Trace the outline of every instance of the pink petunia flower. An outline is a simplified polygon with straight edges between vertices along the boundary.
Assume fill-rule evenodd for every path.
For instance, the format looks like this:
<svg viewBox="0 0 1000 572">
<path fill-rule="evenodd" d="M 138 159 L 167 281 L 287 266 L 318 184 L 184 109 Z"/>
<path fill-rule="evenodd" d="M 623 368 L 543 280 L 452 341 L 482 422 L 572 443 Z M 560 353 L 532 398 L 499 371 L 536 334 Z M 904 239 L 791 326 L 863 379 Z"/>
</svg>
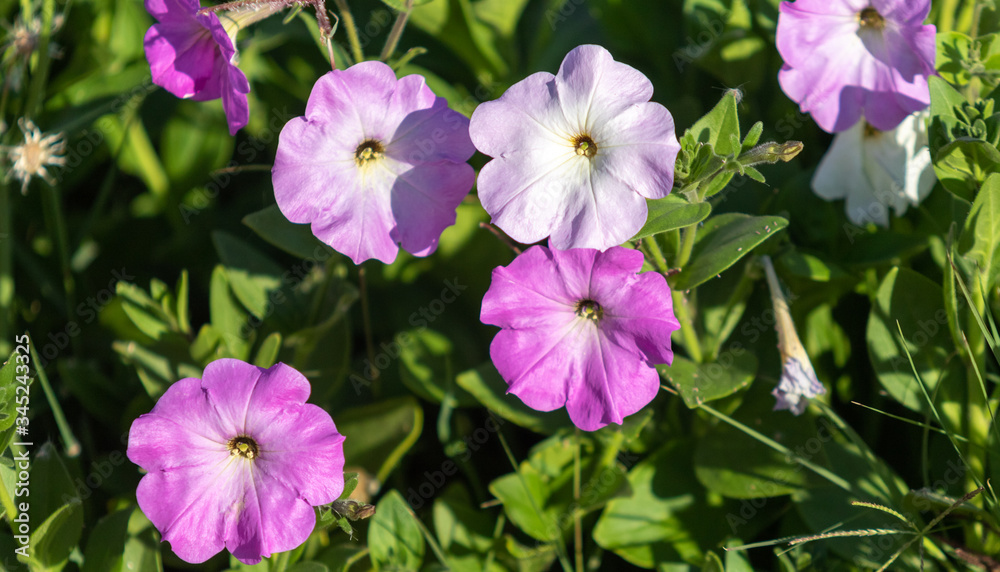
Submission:
<svg viewBox="0 0 1000 572">
<path fill-rule="evenodd" d="M 178 97 L 204 101 L 221 98 L 231 136 L 246 125 L 249 119 L 249 110 L 247 98 L 250 88 L 247 78 L 233 62 L 236 52 L 233 41 L 215 13 L 198 15 L 200 6 L 197 0 L 145 0 L 146 10 L 159 21 L 147 31 L 144 41 L 145 52 L 150 65 L 153 82 Z"/>
<path fill-rule="evenodd" d="M 327 411 L 305 402 L 310 392 L 309 381 L 296 370 L 280 363 L 266 370 L 235 359 L 219 359 L 205 367 L 203 379 L 185 378 L 170 386 L 150 412 L 134 420 L 129 433 L 128 458 L 147 471 L 137 489 L 138 505 L 178 556 L 189 563 L 202 563 L 225 548 L 244 564 L 254 564 L 274 553 L 294 549 L 305 541 L 316 526 L 313 506 L 334 502 L 343 491 L 343 441 Z"/>
<path fill-rule="evenodd" d="M 658 392 L 660 381 L 653 364 L 672 364 L 671 336 L 680 326 L 673 313 L 670 289 L 662 275 L 652 272 L 638 274 L 644 259 L 640 252 L 616 246 L 604 252 L 592 249 L 556 250 L 534 245 L 516 258 L 509 266 L 496 268 L 482 304 L 481 321 L 501 327 L 489 350 L 494 364 L 509 386 L 509 391 L 535 410 L 550 411 L 565 406 L 574 425 L 590 432 L 611 423 L 621 424 L 625 416 L 635 413 L 651 401 Z"/>
<path fill-rule="evenodd" d="M 929 12 L 930 0 L 798 0 L 781 3 L 777 31 L 777 48 L 785 63 L 778 78 L 782 89 L 827 132 L 840 132 L 856 124 L 862 115 L 878 130 L 891 131 L 907 116 L 928 106 L 930 102 L 928 79 L 935 71 L 935 26 L 922 24 Z"/>
<path fill-rule="evenodd" d="M 644 75 L 628 65 L 614 61 L 610 53 L 600 46 L 582 45 L 567 53 L 556 76 L 545 72 L 536 73 L 515 84 L 497 100 L 481 104 L 471 117 L 470 134 L 477 148 L 494 159 L 482 168 L 477 182 L 479 198 L 495 224 L 515 240 L 527 244 L 550 237 L 549 246 L 560 249 L 587 247 L 603 250 L 627 241 L 644 225 L 647 215 L 646 199 L 665 198 L 673 187 L 674 165 L 679 149 L 671 114 L 664 106 L 650 102 L 654 87 Z"/>
<path fill-rule="evenodd" d="M 317 81 L 308 100 L 305 117 L 290 119 L 281 132 L 272 175 L 276 201 L 282 213 L 293 223 L 310 223 L 314 235 L 358 264 L 372 257 L 391 264 L 401 248 L 419 257 L 435 252 L 441 232 L 456 221 L 456 208 L 474 184 L 475 172 L 466 162 L 475 151 L 468 134 L 468 119 L 447 107 L 446 99 L 435 96 L 419 74 L 397 79 L 391 68 L 382 62 L 370 61 L 357 64 L 346 70 L 329 72 Z"/>
</svg>

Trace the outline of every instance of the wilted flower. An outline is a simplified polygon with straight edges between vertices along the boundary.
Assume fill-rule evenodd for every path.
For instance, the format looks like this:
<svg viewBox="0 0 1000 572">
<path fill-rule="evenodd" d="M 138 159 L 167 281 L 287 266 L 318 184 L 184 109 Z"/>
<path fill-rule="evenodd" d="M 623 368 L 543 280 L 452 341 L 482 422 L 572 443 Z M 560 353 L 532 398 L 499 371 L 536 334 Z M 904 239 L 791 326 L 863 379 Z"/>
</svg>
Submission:
<svg viewBox="0 0 1000 572">
<path fill-rule="evenodd" d="M 808 404 L 807 399 L 826 393 L 826 389 L 818 380 L 809 358 L 797 334 L 791 318 L 787 303 L 770 259 L 767 255 L 760 257 L 765 270 L 774 308 L 778 338 L 778 347 L 782 357 L 783 370 L 778 386 L 771 392 L 777 400 L 774 410 L 789 410 L 796 415 L 803 414 Z"/>
<path fill-rule="evenodd" d="M 266 370 L 235 359 L 220 359 L 206 366 L 203 379 L 185 378 L 170 386 L 151 411 L 135 420 L 130 428 L 127 454 L 130 460 L 149 472 L 141 479 L 137 491 L 138 505 L 178 556 L 189 563 L 201 563 L 225 548 L 244 564 L 254 564 L 274 553 L 294 549 L 305 541 L 316 526 L 313 506 L 334 502 L 343 490 L 343 441 L 327 411 L 305 402 L 310 392 L 309 381 L 296 370 L 280 363 Z"/>
<path fill-rule="evenodd" d="M 778 78 L 783 90 L 827 132 L 838 132 L 850 128 L 864 115 L 869 123 L 883 131 L 894 129 L 907 115 L 927 107 L 930 102 L 928 77 L 935 73 L 935 26 L 922 24 L 930 9 L 930 0 L 798 0 L 781 3 L 777 31 L 777 48 L 785 63 Z"/>
<path fill-rule="evenodd" d="M 397 79 L 390 66 L 373 60 L 355 65 L 346 70 L 329 72 L 317 81 L 308 100 L 305 116 L 291 119 L 281 131 L 272 175 L 276 201 L 282 213 L 293 223 L 311 223 L 314 235 L 358 264 L 373 257 L 389 264 L 396 259 L 399 247 L 419 257 L 435 252 L 441 232 L 456 221 L 456 208 L 474 184 L 474 170 L 465 162 L 475 151 L 468 134 L 468 119 L 447 107 L 446 99 L 435 96 L 419 74 Z"/>
<path fill-rule="evenodd" d="M 815 173 L 812 182 L 813 191 L 827 200 L 846 198 L 846 214 L 855 225 L 871 222 L 888 227 L 888 208 L 892 206 L 897 216 L 903 215 L 909 205 L 917 205 L 930 193 L 936 179 L 932 165 L 928 144 L 926 121 L 929 113 L 922 111 L 909 116 L 893 130 L 885 132 L 879 131 L 863 120 L 847 131 L 837 134 Z"/>
<path fill-rule="evenodd" d="M 20 118 L 18 124 L 25 138 L 24 143 L 11 147 L 0 146 L 0 151 L 6 151 L 13 165 L 6 175 L 6 179 L 13 177 L 21 181 L 21 194 L 26 194 L 31 178 L 36 176 L 42 178 L 50 185 L 55 185 L 57 181 L 48 173 L 47 166 L 65 166 L 65 157 L 59 155 L 65 151 L 65 140 L 62 133 L 44 135 L 30 119 Z"/>
<path fill-rule="evenodd" d="M 664 106 L 650 102 L 654 87 L 644 75 L 628 65 L 614 61 L 610 53 L 600 46 L 582 45 L 568 53 L 555 76 L 546 72 L 535 73 L 514 85 L 497 100 L 480 104 L 471 118 L 470 134 L 478 150 L 494 158 L 481 169 L 477 184 L 479 198 L 496 225 L 518 242 L 534 243 L 550 235 L 549 246 L 560 249 L 587 247 L 603 250 L 626 241 L 642 228 L 648 214 L 645 199 L 665 198 L 673 186 L 674 164 L 680 147 L 675 135 L 673 118 Z"/>
<path fill-rule="evenodd" d="M 233 36 L 228 35 L 217 14 L 199 14 L 200 5 L 197 0 L 145 0 L 146 10 L 159 21 L 147 31 L 144 41 L 146 55 L 150 65 L 153 82 L 178 97 L 204 101 L 221 98 L 232 136 L 250 120 L 247 98 L 250 88 L 247 78 L 235 64 L 235 33 L 239 26 L 233 26 Z"/>
<path fill-rule="evenodd" d="M 644 257 L 637 251 L 616 246 L 604 252 L 592 249 L 556 250 L 534 245 L 516 258 L 509 266 L 496 268 L 482 304 L 481 321 L 502 328 L 491 343 L 490 354 L 496 368 L 509 386 L 509 391 L 535 410 L 550 411 L 565 406 L 573 423 L 583 430 L 596 430 L 610 423 L 622 423 L 624 417 L 637 412 L 654 398 L 661 383 L 653 364 L 672 364 L 671 333 L 680 327 L 673 312 L 670 290 L 663 276 L 654 272 L 638 274 Z"/>
</svg>

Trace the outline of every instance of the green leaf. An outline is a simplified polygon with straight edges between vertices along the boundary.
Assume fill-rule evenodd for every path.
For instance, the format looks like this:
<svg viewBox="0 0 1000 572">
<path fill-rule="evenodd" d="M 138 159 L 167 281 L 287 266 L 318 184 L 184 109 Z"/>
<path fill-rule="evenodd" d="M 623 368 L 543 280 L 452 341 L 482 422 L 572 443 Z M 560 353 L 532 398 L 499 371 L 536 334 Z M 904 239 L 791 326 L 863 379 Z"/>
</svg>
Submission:
<svg viewBox="0 0 1000 572">
<path fill-rule="evenodd" d="M 688 130 L 698 142 L 710 144 L 717 154 L 725 156 L 734 154 L 739 152 L 741 148 L 733 146 L 732 137 L 739 139 L 741 134 L 740 130 L 736 98 L 732 93 L 726 93 L 711 111 L 697 121 Z"/>
<path fill-rule="evenodd" d="M 162 572 L 163 568 L 160 552 L 160 536 L 152 524 L 145 516 L 139 508 L 135 507 L 131 514 L 128 525 L 128 540 L 126 541 L 123 555 L 122 570 L 128 571 L 157 572 Z"/>
<path fill-rule="evenodd" d="M 707 202 L 696 203 L 692 204 L 678 194 L 671 194 L 663 199 L 655 200 L 647 200 L 648 214 L 646 223 L 642 228 L 631 240 L 636 240 L 671 230 L 686 227 L 704 220 L 711 212 L 711 205 Z"/>
<path fill-rule="evenodd" d="M 724 352 L 717 363 L 698 364 L 677 356 L 672 365 L 659 365 L 655 367 L 662 377 L 676 387 L 687 406 L 693 409 L 704 403 L 729 396 L 749 386 L 757 372 L 758 362 L 754 355 L 741 347 L 739 351 Z"/>
<path fill-rule="evenodd" d="M 774 234 L 788 225 L 788 220 L 775 216 L 761 216 L 757 217 L 736 213 L 727 213 L 710 218 L 699 232 L 692 254 L 691 261 L 680 271 L 674 284 L 674 288 L 682 290 L 691 289 L 717 276 Z"/>
<path fill-rule="evenodd" d="M 261 344 L 253 364 L 261 367 L 268 368 L 275 364 L 281 347 L 282 339 L 280 332 L 273 332 L 265 338 Z"/>
<path fill-rule="evenodd" d="M 554 541 L 560 532 L 559 511 L 554 507 L 546 507 L 548 496 L 548 489 L 540 472 L 528 463 L 522 463 L 517 472 L 508 474 L 491 482 L 489 488 L 491 493 L 502 502 L 506 513 L 512 522 L 521 530 L 537 540 L 549 542 Z"/>
<path fill-rule="evenodd" d="M 227 351 L 227 357 L 232 357 L 246 361 L 248 358 L 251 344 L 246 335 L 245 329 L 249 318 L 231 292 L 226 270 L 223 266 L 219 265 L 213 270 L 210 285 L 210 292 L 209 303 L 211 322 L 214 329 L 220 336 Z"/>
<path fill-rule="evenodd" d="M 610 500 L 593 530 L 593 538 L 601 548 L 612 551 L 636 565 L 651 568 L 658 562 L 673 561 L 699 561 L 703 556 L 699 543 L 700 538 L 719 538 L 730 532 L 722 507 L 707 505 L 704 488 L 698 483 L 692 470 L 690 444 L 676 440 L 670 442 L 631 468 L 627 476 L 630 494 Z"/>
<path fill-rule="evenodd" d="M 984 279 L 984 288 L 989 291 L 996 282 L 997 276 L 1000 271 L 1000 174 L 994 174 L 989 177 L 976 197 L 959 239 L 958 246 L 959 253 L 976 264 Z"/>
<path fill-rule="evenodd" d="M 31 533 L 28 554 L 33 569 L 52 570 L 61 570 L 66 563 L 70 553 L 79 541 L 83 528 L 83 508 L 78 499 L 62 506 L 53 513 Z"/>
<path fill-rule="evenodd" d="M 22 385 L 17 380 L 16 372 L 18 363 L 17 356 L 22 355 L 29 358 L 28 354 L 13 352 L 0 371 L 0 434 L 2 434 L 13 426 L 16 420 L 16 401 L 17 387 Z M 4 451 L 9 443 L 5 438 L 0 444 L 0 454 Z M 23 363 L 24 367 L 30 367 L 28 363 Z"/>
<path fill-rule="evenodd" d="M 376 504 L 376 514 L 370 519 L 368 544 L 372 561 L 376 568 L 383 569 L 414 571 L 420 567 L 424 559 L 425 543 L 422 533 L 415 521 L 416 516 L 412 513 L 402 496 L 395 490 L 391 490 Z"/>
<path fill-rule="evenodd" d="M 296 224 L 289 222 L 276 205 L 272 205 L 264 209 L 245 216 L 241 222 L 254 230 L 261 238 L 274 246 L 300 258 L 317 258 L 321 252 L 331 250 L 313 235 L 308 224 Z"/>
<path fill-rule="evenodd" d="M 986 179 L 992 174 L 1000 172 L 1000 153 L 995 146 L 978 139 L 963 136 L 957 138 L 940 149 L 935 156 L 934 165 L 936 175 L 943 185 L 950 191 L 962 198 L 972 200 Z"/>
<path fill-rule="evenodd" d="M 236 297 L 253 316 L 261 320 L 272 311 L 274 303 L 271 299 L 271 293 L 280 289 L 281 285 L 282 268 L 261 252 L 226 232 L 216 231 L 212 233 L 212 238 L 221 259 L 225 265 L 229 284 Z"/>
<path fill-rule="evenodd" d="M 792 249 L 779 257 L 776 262 L 784 271 L 792 275 L 818 282 L 825 282 L 849 276 L 845 271 L 835 264 L 824 259 L 819 256 Z"/>
<path fill-rule="evenodd" d="M 377 482 L 384 482 L 394 468 L 415 443 L 423 428 L 423 411 L 414 397 L 407 396 L 350 409 L 338 414 L 337 424 L 342 433 L 351 437 L 344 442 L 344 454 L 353 464 L 362 466 L 374 474 Z"/>
<path fill-rule="evenodd" d="M 156 301 L 147 294 L 141 287 L 120 280 L 116 285 L 116 293 L 123 298 L 123 309 L 129 318 L 139 330 L 154 340 L 159 340 L 162 335 L 170 331 L 169 318 Z"/>
<path fill-rule="evenodd" d="M 969 53 L 972 42 L 971 38 L 963 33 L 951 31 L 937 34 L 936 39 L 936 68 L 941 78 L 949 83 L 957 85 L 966 85 L 970 79 L 966 63 L 970 61 Z"/>
<path fill-rule="evenodd" d="M 890 395 L 904 406 L 917 411 L 926 411 L 927 404 L 899 339 L 899 328 L 903 333 L 917 371 L 931 394 L 939 382 L 950 375 L 945 367 L 953 350 L 941 287 L 924 276 L 910 269 L 897 267 L 892 269 L 884 278 L 877 292 L 876 303 L 871 307 L 866 334 L 869 357 L 881 384 Z"/>
<path fill-rule="evenodd" d="M 433 515 L 434 529 L 442 549 L 449 555 L 458 555 L 470 552 L 485 554 L 493 547 L 493 537 L 494 519 L 493 515 L 475 506 L 468 494 L 462 486 L 450 486 L 440 495 L 435 498 L 433 506 Z"/>
<path fill-rule="evenodd" d="M 453 369 L 453 344 L 445 335 L 429 329 L 417 329 L 403 332 L 397 335 L 395 342 L 399 346 L 400 366 L 400 375 L 404 384 L 417 395 L 429 401 L 440 403 L 450 394 L 450 399 L 455 399 L 457 405 L 467 407 L 479 405 L 476 399 L 466 391 L 455 384 Z"/>
<path fill-rule="evenodd" d="M 540 412 L 530 408 L 514 395 L 506 394 L 508 386 L 490 361 L 476 368 L 460 373 L 456 379 L 457 384 L 467 391 L 486 407 L 500 416 L 520 426 L 542 434 L 551 434 L 561 428 L 572 426 L 564 409 L 551 412 Z"/>
<path fill-rule="evenodd" d="M 122 570 L 125 545 L 128 534 L 128 524 L 134 509 L 132 507 L 119 510 L 101 519 L 90 533 L 84 556 L 84 565 L 81 572 L 102 572 Z"/>
</svg>

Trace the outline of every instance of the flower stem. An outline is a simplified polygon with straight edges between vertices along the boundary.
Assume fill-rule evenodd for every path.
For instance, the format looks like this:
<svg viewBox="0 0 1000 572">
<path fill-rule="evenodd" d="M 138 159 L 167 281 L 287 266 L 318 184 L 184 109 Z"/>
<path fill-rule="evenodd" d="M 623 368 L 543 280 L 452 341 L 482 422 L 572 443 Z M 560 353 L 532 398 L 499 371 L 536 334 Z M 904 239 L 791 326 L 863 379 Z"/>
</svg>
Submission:
<svg viewBox="0 0 1000 572">
<path fill-rule="evenodd" d="M 43 189 L 42 196 L 45 214 L 50 231 L 54 234 L 59 258 L 66 303 L 66 312 L 71 322 L 73 317 L 72 313 L 75 306 L 75 283 L 70 262 L 68 235 L 64 218 L 58 188 L 46 185 Z M 75 355 L 82 355 L 80 351 L 79 336 L 73 336 L 71 341 Z"/>
<path fill-rule="evenodd" d="M 345 0 L 334 0 L 340 12 L 340 19 L 345 28 L 354 64 L 364 60 L 364 55 L 361 47 L 358 33 L 356 23 Z"/>
<path fill-rule="evenodd" d="M 683 339 L 685 348 L 693 361 L 700 363 L 705 359 L 697 336 L 695 331 L 693 318 L 688 310 L 688 306 L 683 292 L 672 288 L 672 300 L 674 312 L 681 325 L 680 331 Z"/>
<path fill-rule="evenodd" d="M 394 53 L 413 6 L 413 0 L 407 0 L 405 10 L 399 13 L 387 39 L 379 59 L 384 62 L 388 60 Z"/>
<path fill-rule="evenodd" d="M 375 359 L 373 337 L 371 322 L 366 276 L 364 267 L 359 267 L 359 284 L 363 321 L 363 326 L 365 337 L 368 358 L 372 375 L 372 383 L 379 379 L 379 371 L 375 366 Z"/>
<path fill-rule="evenodd" d="M 12 349 L 10 342 L 13 330 L 13 309 L 14 287 L 13 264 L 13 236 L 10 188 L 4 181 L 0 179 L 0 359 L 5 359 Z"/>
<path fill-rule="evenodd" d="M 55 9 L 55 0 L 44 0 L 42 10 L 42 27 L 37 49 L 38 57 L 38 65 L 34 71 L 28 94 L 24 116 L 30 119 L 34 117 L 36 111 L 40 109 L 44 96 L 50 61 L 51 61 L 49 48 Z M 24 15 L 30 17 L 30 11 Z"/>
<path fill-rule="evenodd" d="M 71 458 L 78 456 L 81 451 L 81 446 L 68 423 L 55 394 L 52 389 L 43 367 L 36 367 L 36 373 L 37 379 L 41 385 L 64 443 L 66 455 Z M 32 360 L 35 364 L 41 363 L 36 350 L 36 345 L 32 343 L 30 349 Z"/>
<path fill-rule="evenodd" d="M 284 572 L 286 569 L 290 559 L 291 551 L 286 551 L 273 555 L 270 563 L 269 572 Z"/>
</svg>

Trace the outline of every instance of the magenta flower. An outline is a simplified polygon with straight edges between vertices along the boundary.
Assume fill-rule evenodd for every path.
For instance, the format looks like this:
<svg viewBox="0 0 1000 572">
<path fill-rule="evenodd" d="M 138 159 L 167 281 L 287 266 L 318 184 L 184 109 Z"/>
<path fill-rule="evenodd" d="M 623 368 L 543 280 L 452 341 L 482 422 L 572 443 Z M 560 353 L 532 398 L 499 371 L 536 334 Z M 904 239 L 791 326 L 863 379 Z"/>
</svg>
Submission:
<svg viewBox="0 0 1000 572">
<path fill-rule="evenodd" d="M 283 214 L 294 223 L 311 223 L 314 235 L 358 264 L 373 257 L 389 264 L 396 259 L 399 247 L 417 256 L 427 256 L 436 250 L 441 232 L 456 221 L 456 208 L 474 184 L 475 172 L 465 161 L 474 154 L 466 117 L 448 108 L 445 98 L 436 97 L 419 74 L 397 79 L 389 66 L 376 60 L 357 64 L 344 71 L 331 71 L 317 81 L 309 97 L 305 116 L 292 119 L 282 129 L 272 174 L 276 201 Z"/>
<path fill-rule="evenodd" d="M 798 0 L 793 3 L 781 2 L 777 30 L 777 48 L 785 63 L 778 77 L 782 89 L 828 133 L 847 130 L 863 116 L 876 128 L 883 131 L 892 130 L 907 116 L 928 106 L 930 102 L 928 77 L 935 73 L 935 26 L 922 24 L 930 9 L 930 0 Z"/>
<path fill-rule="evenodd" d="M 565 406 L 573 423 L 583 430 L 596 430 L 610 423 L 622 423 L 624 417 L 640 410 L 653 399 L 661 385 L 654 364 L 672 363 L 671 333 L 680 327 L 673 313 L 670 289 L 662 275 L 652 272 L 638 274 L 644 259 L 640 252 L 616 246 L 603 253 L 593 249 L 556 250 L 534 245 L 507 266 L 494 269 L 491 284 L 483 299 L 481 321 L 502 327 L 489 348 L 493 363 L 509 386 L 509 391 L 535 410 L 550 411 Z"/>
<path fill-rule="evenodd" d="M 266 370 L 235 359 L 219 359 L 205 367 L 203 379 L 185 378 L 170 386 L 151 411 L 135 420 L 130 428 L 127 454 L 130 460 L 147 471 L 137 489 L 138 505 L 178 556 L 189 563 L 203 562 L 225 548 L 244 564 L 254 564 L 274 553 L 292 550 L 307 540 L 315 525 L 314 506 L 334 502 L 343 490 L 343 441 L 327 411 L 305 402 L 310 392 L 309 381 L 296 370 L 280 363 Z"/>
<path fill-rule="evenodd" d="M 236 53 L 234 43 L 215 14 L 198 15 L 200 6 L 197 0 L 145 0 L 146 10 L 159 21 L 147 31 L 144 41 L 145 52 L 150 65 L 153 82 L 178 97 L 204 101 L 221 98 L 231 136 L 247 124 L 249 117 L 247 95 L 251 89 L 246 77 L 233 62 Z"/>
<path fill-rule="evenodd" d="M 482 168 L 477 182 L 479 198 L 495 224 L 514 239 L 527 245 L 550 236 L 549 246 L 560 249 L 587 247 L 603 250 L 626 241 L 642 228 L 648 214 L 645 199 L 665 198 L 672 189 L 674 164 L 679 150 L 671 114 L 663 106 L 649 101 L 654 89 L 645 75 L 625 64 L 614 61 L 610 53 L 600 46 L 582 45 L 567 54 L 556 76 L 545 72 L 536 73 L 515 84 L 497 100 L 481 104 L 471 117 L 470 134 L 478 150 L 495 158 Z"/>
</svg>

